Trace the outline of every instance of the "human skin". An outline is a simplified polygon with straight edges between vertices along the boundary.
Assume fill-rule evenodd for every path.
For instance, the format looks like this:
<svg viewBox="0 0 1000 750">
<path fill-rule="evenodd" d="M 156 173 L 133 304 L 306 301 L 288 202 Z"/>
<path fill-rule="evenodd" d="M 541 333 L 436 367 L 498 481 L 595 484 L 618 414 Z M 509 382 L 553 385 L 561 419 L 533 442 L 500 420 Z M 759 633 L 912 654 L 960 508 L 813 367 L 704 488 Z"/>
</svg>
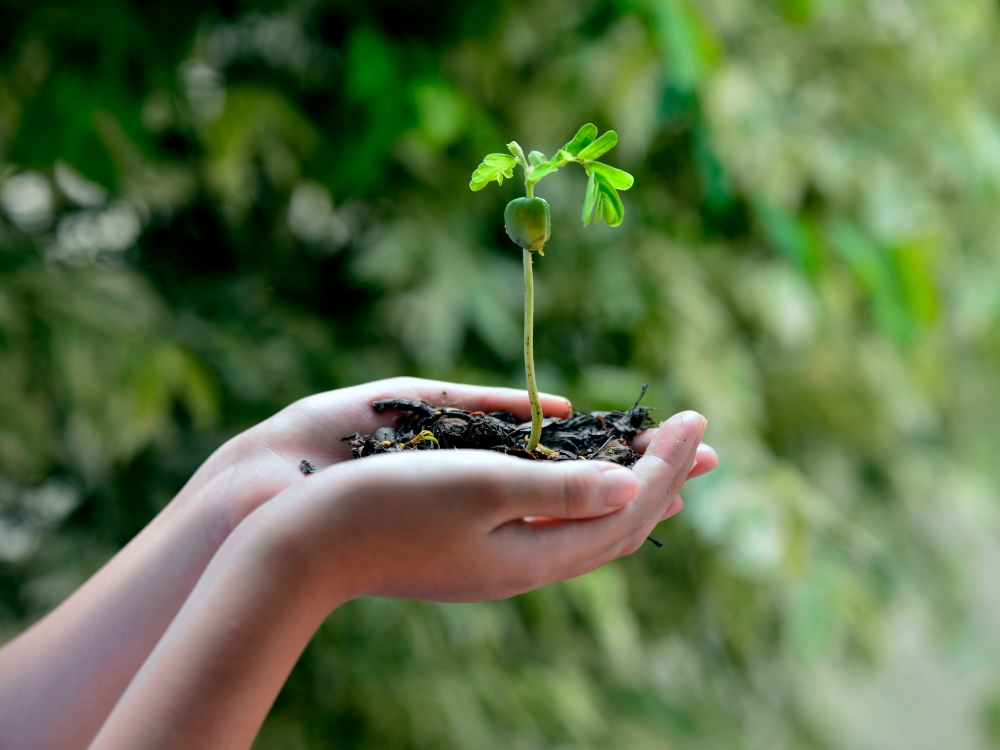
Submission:
<svg viewBox="0 0 1000 750">
<path fill-rule="evenodd" d="M 581 461 L 546 466 L 484 451 L 443 451 L 426 456 L 395 454 L 334 466 L 284 492 L 248 517 L 213 558 L 194 591 L 114 709 L 92 745 L 92 750 L 191 748 L 247 749 L 286 678 L 315 630 L 338 605 L 363 594 L 438 601 L 478 601 L 504 598 L 587 572 L 615 558 L 635 551 L 664 513 L 694 463 L 706 422 L 700 415 L 687 411 L 666 422 L 632 471 Z M 526 517 L 550 519 L 543 523 L 525 521 Z"/>
<path fill-rule="evenodd" d="M 302 590 L 301 583 L 316 580 L 296 568 L 332 564 L 328 559 L 307 562 L 280 531 L 302 511 L 296 492 L 311 497 L 343 474 L 355 489 L 351 502 L 394 497 L 386 488 L 399 481 L 417 487 L 422 496 L 455 495 L 417 464 L 386 464 L 384 456 L 353 463 L 342 437 L 356 431 L 368 434 L 392 422 L 392 415 L 375 413 L 370 403 L 383 398 L 410 398 L 481 411 L 509 410 L 524 418 L 528 402 L 525 391 L 473 387 L 403 378 L 319 394 L 296 403 L 225 444 L 205 462 L 170 505 L 100 571 L 52 613 L 0 651 L 0 726 L 4 727 L 0 748 L 86 748 L 183 606 L 199 621 L 225 628 L 225 610 L 206 606 L 206 590 L 235 575 L 254 591 L 276 586 L 274 597 L 301 594 L 287 612 L 307 608 L 309 615 L 294 620 L 299 630 L 277 627 L 253 647 L 269 650 L 268 636 L 284 634 L 271 656 L 283 669 L 289 657 L 294 664 L 299 642 L 313 631 L 299 627 L 323 616 L 345 599 L 364 593 L 385 593 L 342 573 L 343 564 L 334 565 L 340 583 L 334 592 Z M 565 399 L 545 395 L 542 402 L 547 414 L 562 416 L 571 408 Z M 264 514 L 244 531 L 245 521 L 273 498 L 282 498 L 272 513 Z M 331 488 L 326 506 L 354 507 L 341 496 L 347 490 Z M 704 449 L 697 457 L 700 472 L 715 467 L 715 453 Z M 376 526 L 350 529 L 358 540 L 386 533 Z M 306 457 L 322 470 L 305 478 L 297 466 Z M 327 542 L 349 533 L 330 521 Z M 183 630 L 189 638 L 204 635 L 211 644 L 212 626 L 205 631 Z M 167 653 L 192 655 L 198 644 L 184 640 L 182 652 Z M 513 459 L 519 470 L 500 472 L 512 480 L 528 462 Z M 296 570 L 294 585 L 279 577 L 279 571 Z M 470 452 L 461 451 L 445 457 L 461 463 Z M 538 466 L 558 478 L 567 470 Z M 253 699 L 266 710 L 273 696 Z M 439 460 L 436 455 L 423 452 L 416 459 Z M 355 556 L 369 554 L 355 541 Z M 588 467 L 600 474 L 608 468 Z M 236 608 L 249 602 L 233 600 Z"/>
</svg>

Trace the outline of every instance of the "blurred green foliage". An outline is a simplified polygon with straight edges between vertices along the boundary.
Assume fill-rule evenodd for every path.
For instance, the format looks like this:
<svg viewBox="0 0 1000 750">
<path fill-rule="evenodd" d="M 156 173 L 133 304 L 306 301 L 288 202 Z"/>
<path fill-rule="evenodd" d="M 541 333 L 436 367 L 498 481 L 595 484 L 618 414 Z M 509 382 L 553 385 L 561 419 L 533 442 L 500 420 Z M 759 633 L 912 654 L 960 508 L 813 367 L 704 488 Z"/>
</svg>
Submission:
<svg viewBox="0 0 1000 750">
<path fill-rule="evenodd" d="M 521 384 L 519 254 L 503 233 L 502 212 L 517 183 L 472 195 L 465 185 L 480 156 L 515 138 L 551 153 L 584 121 L 621 134 L 611 162 L 637 176 L 620 230 L 579 226 L 584 177 L 565 169 L 538 187 L 553 207 L 554 240 L 537 268 L 536 353 L 541 388 L 568 394 L 578 407 L 625 407 L 648 381 L 651 405 L 701 410 L 724 465 L 689 488 L 686 511 L 655 532 L 665 543 L 576 580 L 496 604 L 446 606 L 373 599 L 352 602 L 322 627 L 290 679 L 258 741 L 259 748 L 778 748 L 998 746 L 997 681 L 980 670 L 998 656 L 996 586 L 983 588 L 996 564 L 1000 335 L 1000 75 L 998 5 L 990 0 L 547 0 L 502 3 L 282 0 L 0 2 L 0 642 L 54 607 L 144 525 L 221 441 L 307 393 L 404 373 L 483 383 Z M 922 627 L 930 634 L 901 658 L 916 665 L 931 648 L 959 666 L 942 674 L 967 689 L 956 712 L 897 688 L 911 673 L 882 689 L 866 716 L 849 697 Z M 896 745 L 869 729 L 898 708 Z"/>
</svg>

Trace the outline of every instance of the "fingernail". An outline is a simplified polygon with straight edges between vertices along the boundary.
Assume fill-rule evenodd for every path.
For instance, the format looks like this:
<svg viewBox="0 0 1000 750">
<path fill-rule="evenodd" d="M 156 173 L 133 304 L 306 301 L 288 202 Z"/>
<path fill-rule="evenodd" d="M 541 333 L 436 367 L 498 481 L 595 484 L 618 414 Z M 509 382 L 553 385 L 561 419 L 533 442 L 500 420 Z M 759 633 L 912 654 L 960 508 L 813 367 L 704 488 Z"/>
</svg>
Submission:
<svg viewBox="0 0 1000 750">
<path fill-rule="evenodd" d="M 611 470 L 604 471 L 604 479 L 608 486 L 607 505 L 615 508 L 624 506 L 636 497 L 638 490 L 638 480 L 633 471 L 626 468 L 615 468 Z"/>
</svg>

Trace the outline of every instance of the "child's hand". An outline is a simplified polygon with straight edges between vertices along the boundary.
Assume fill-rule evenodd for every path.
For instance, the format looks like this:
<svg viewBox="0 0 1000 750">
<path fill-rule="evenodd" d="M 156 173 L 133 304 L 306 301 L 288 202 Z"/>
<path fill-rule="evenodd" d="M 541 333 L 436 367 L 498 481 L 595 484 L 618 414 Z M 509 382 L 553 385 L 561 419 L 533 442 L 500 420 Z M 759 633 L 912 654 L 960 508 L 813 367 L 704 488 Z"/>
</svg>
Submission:
<svg viewBox="0 0 1000 750">
<path fill-rule="evenodd" d="M 299 468 L 300 461 L 307 459 L 319 469 L 351 459 L 349 446 L 342 438 L 353 433 L 373 434 L 378 428 L 395 424 L 393 412 L 377 413 L 372 407 L 372 402 L 392 398 L 422 400 L 435 405 L 456 407 L 474 411 L 508 411 L 525 420 L 530 418 L 527 391 L 507 388 L 481 387 L 404 377 L 400 377 L 322 393 L 302 399 L 228 442 L 201 467 L 178 497 L 178 503 L 206 504 L 207 524 L 217 545 L 251 512 L 283 490 L 305 478 Z M 542 394 L 541 401 L 546 416 L 567 417 L 571 411 L 571 404 L 564 398 Z"/>
<path fill-rule="evenodd" d="M 719 461 L 716 451 L 709 445 L 703 443 L 698 446 L 695 464 L 687 476 L 688 480 L 702 476 L 717 468 Z M 633 449 L 642 456 L 658 433 L 658 428 L 652 428 L 639 433 L 632 442 Z M 678 493 L 670 503 L 662 516 L 661 521 L 676 515 L 684 508 L 684 502 Z"/>
<path fill-rule="evenodd" d="M 248 517 L 215 555 L 195 588 L 108 718 L 92 747 L 98 749 L 178 747 L 247 748 L 302 649 L 331 609 L 354 596 L 370 594 L 445 601 L 472 601 L 505 597 L 587 572 L 616 557 L 636 550 L 666 509 L 692 467 L 706 421 L 690 411 L 672 418 L 656 432 L 634 471 L 587 461 L 542 464 L 483 451 L 445 451 L 384 455 L 333 465 L 289 488 Z"/>
<path fill-rule="evenodd" d="M 329 467 L 281 494 L 252 518 L 254 525 L 276 535 L 282 548 L 314 585 L 309 589 L 327 600 L 316 605 L 329 609 L 345 599 L 364 594 L 444 601 L 472 601 L 503 598 L 589 571 L 640 546 L 651 529 L 661 520 L 693 466 L 705 425 L 704 417 L 687 411 L 672 418 L 657 431 L 633 471 L 603 462 L 538 463 L 483 451 L 436 451 L 378 456 Z"/>
<path fill-rule="evenodd" d="M 271 564 L 300 566 L 306 576 L 322 570 L 324 577 L 306 588 L 316 613 L 324 613 L 345 597 L 373 593 L 441 599 L 497 598 L 583 572 L 635 548 L 658 520 L 680 508 L 676 492 L 684 478 L 685 442 L 674 445 L 671 430 L 648 431 L 635 439 L 636 450 L 647 453 L 631 473 L 588 462 L 543 465 L 484 452 L 442 451 L 368 458 L 354 463 L 343 437 L 354 432 L 369 434 L 393 422 L 393 415 L 373 412 L 372 401 L 403 397 L 479 411 L 510 411 L 524 421 L 529 417 L 527 392 L 400 378 L 320 394 L 298 402 L 228 442 L 210 457 L 171 504 L 115 557 L 58 608 L 0 652 L 0 724 L 17 728 L 10 742 L 42 747 L 83 747 L 93 737 L 221 548 L 241 549 L 223 542 L 248 515 L 276 521 L 266 529 L 278 543 L 264 559 L 250 555 L 253 569 L 235 571 L 255 576 L 257 595 L 264 577 L 273 574 L 278 599 L 286 594 L 288 583 Z M 607 505 L 609 476 L 621 476 L 621 500 L 634 491 L 636 499 L 618 511 Z M 541 396 L 545 414 L 567 417 L 571 405 L 559 397 Z M 697 454 L 696 474 L 713 468 L 718 460 L 705 446 Z M 525 515 L 575 519 L 558 523 L 524 522 Z M 268 628 L 257 597 L 243 603 Z M 321 470 L 307 477 L 297 468 L 305 458 Z M 194 668 L 209 658 L 194 649 Z M 229 554 L 211 564 L 222 572 Z M 204 696 L 192 694 L 190 699 L 212 705 Z M 231 586 L 221 585 L 220 593 L 237 594 Z M 206 610 L 206 626 L 219 622 Z"/>
<path fill-rule="evenodd" d="M 422 400 L 432 404 L 487 412 L 508 411 L 526 422 L 530 417 L 527 391 L 508 388 L 482 387 L 404 377 L 400 377 L 317 394 L 300 400 L 229 442 L 207 461 L 185 488 L 177 500 L 206 504 L 208 527 L 217 545 L 251 512 L 283 490 L 305 478 L 299 468 L 300 461 L 307 459 L 320 469 L 351 459 L 349 447 L 343 438 L 351 433 L 372 434 L 379 428 L 394 425 L 394 412 L 377 413 L 372 407 L 372 402 L 392 398 Z M 546 416 L 564 417 L 570 415 L 572 408 L 568 400 L 558 396 L 541 394 L 541 403 Z M 693 477 L 710 471 L 719 461 L 710 447 L 703 446 Z M 635 449 L 642 454 L 656 430 L 649 430 L 636 437 Z M 680 511 L 680 500 L 667 515 Z M 198 500 L 187 499 L 197 493 Z"/>
</svg>

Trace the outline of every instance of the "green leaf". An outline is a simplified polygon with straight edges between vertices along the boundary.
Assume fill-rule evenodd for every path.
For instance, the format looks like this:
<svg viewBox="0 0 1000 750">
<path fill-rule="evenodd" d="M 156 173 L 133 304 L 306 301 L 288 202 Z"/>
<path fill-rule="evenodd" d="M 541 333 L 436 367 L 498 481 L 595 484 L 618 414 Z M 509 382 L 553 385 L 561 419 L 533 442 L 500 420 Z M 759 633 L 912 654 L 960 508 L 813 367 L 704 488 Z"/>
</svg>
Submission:
<svg viewBox="0 0 1000 750">
<path fill-rule="evenodd" d="M 544 162 L 535 167 L 529 172 L 528 179 L 532 182 L 536 182 L 540 180 L 544 177 L 558 170 L 560 168 L 551 162 Z"/>
<path fill-rule="evenodd" d="M 541 164 L 547 161 L 547 157 L 542 152 L 536 151 L 531 151 L 528 155 L 528 159 L 532 167 L 536 167 Z"/>
<path fill-rule="evenodd" d="M 469 186 L 471 190 L 476 191 L 481 190 L 492 181 L 496 180 L 501 185 L 504 178 L 512 178 L 514 168 L 517 163 L 515 157 L 505 154 L 494 153 L 486 156 L 482 162 L 472 175 Z"/>
<path fill-rule="evenodd" d="M 587 167 L 606 178 L 613 187 L 618 190 L 628 190 L 634 183 L 634 179 L 632 175 L 624 171 L 599 162 L 590 162 Z"/>
<path fill-rule="evenodd" d="M 483 164 L 494 166 L 499 166 L 505 168 L 516 166 L 516 159 L 512 156 L 506 154 L 496 153 L 492 153 L 484 157 Z"/>
<path fill-rule="evenodd" d="M 928 258 L 930 249 L 925 244 L 911 241 L 892 248 L 891 256 L 902 292 L 902 296 L 913 317 L 921 323 L 931 323 L 939 316 L 941 305 L 940 295 L 937 288 L 932 268 Z"/>
<path fill-rule="evenodd" d="M 521 147 L 515 140 L 507 144 L 508 149 L 522 166 L 526 169 L 528 168 L 528 163 Z"/>
<path fill-rule="evenodd" d="M 610 226 L 618 226 L 622 220 L 622 216 L 617 211 L 613 201 L 608 198 L 610 197 L 606 194 L 602 196 L 602 216 L 605 222 Z"/>
<path fill-rule="evenodd" d="M 619 226 L 623 220 L 624 208 L 617 191 L 611 183 L 602 174 L 596 174 L 596 182 L 600 197 L 599 216 L 610 226 Z"/>
<path fill-rule="evenodd" d="M 579 155 L 580 151 L 592 143 L 597 136 L 598 131 L 595 125 L 588 123 L 580 128 L 574 137 L 568 143 L 564 145 L 563 150 L 574 156 Z"/>
<path fill-rule="evenodd" d="M 588 170 L 588 180 L 582 214 L 582 218 L 584 226 L 588 226 L 591 221 L 598 195 L 598 191 L 596 181 L 596 176 L 594 172 Z"/>
<path fill-rule="evenodd" d="M 608 151 L 616 145 L 618 140 L 617 132 L 610 130 L 585 148 L 578 154 L 578 158 L 590 160 L 596 159 Z"/>
</svg>

